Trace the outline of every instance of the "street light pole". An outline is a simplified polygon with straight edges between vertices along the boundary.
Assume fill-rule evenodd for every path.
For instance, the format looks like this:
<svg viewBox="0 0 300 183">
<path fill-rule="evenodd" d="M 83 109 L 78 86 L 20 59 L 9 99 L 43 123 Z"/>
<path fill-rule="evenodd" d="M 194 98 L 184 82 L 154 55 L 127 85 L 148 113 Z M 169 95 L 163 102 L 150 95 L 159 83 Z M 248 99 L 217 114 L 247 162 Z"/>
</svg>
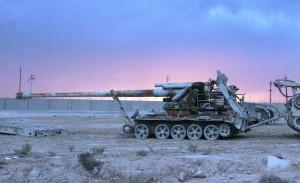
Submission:
<svg viewBox="0 0 300 183">
<path fill-rule="evenodd" d="M 19 72 L 19 90 L 18 90 L 20 94 L 21 90 L 22 78 L 22 68 L 20 65 Z"/>
<path fill-rule="evenodd" d="M 269 84 L 270 85 L 269 92 L 269 102 L 272 103 L 272 84 L 273 84 L 271 80 Z"/>
<path fill-rule="evenodd" d="M 287 104 L 288 102 L 288 89 L 289 88 L 285 87 L 286 101 Z M 286 82 L 288 78 L 287 77 L 286 75 L 284 79 L 285 79 L 285 80 Z"/>
<path fill-rule="evenodd" d="M 32 93 L 32 89 L 33 81 L 36 79 L 34 75 L 32 74 L 31 74 L 29 79 L 28 80 L 30 83 L 30 93 Z"/>
<path fill-rule="evenodd" d="M 167 84 L 168 83 L 169 83 L 170 78 L 168 74 L 166 77 Z"/>
</svg>

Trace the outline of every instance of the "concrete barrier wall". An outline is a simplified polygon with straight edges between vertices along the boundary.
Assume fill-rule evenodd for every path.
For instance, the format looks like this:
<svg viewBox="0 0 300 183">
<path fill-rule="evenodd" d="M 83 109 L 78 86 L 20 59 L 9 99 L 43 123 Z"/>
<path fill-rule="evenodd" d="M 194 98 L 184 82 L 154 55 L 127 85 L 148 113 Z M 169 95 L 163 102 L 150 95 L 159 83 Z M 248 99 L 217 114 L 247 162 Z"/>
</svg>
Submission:
<svg viewBox="0 0 300 183">
<path fill-rule="evenodd" d="M 28 107 L 26 102 L 24 101 L 17 101 L 16 99 L 12 99 L 8 98 L 9 99 L 4 99 L 4 104 L 3 109 L 6 110 L 22 110 L 27 108 Z"/>
<path fill-rule="evenodd" d="M 19 100 L 11 98 L 0 98 L 0 110 L 9 110 L 32 111 L 118 111 L 119 107 L 115 101 L 109 100 L 93 100 L 59 99 L 37 99 Z M 133 111 L 136 109 L 143 111 L 153 110 L 152 109 L 158 110 L 162 109 L 162 102 L 156 101 L 121 101 L 126 111 Z"/>
<path fill-rule="evenodd" d="M 67 99 L 37 99 L 19 100 L 12 98 L 0 98 L 0 110 L 9 110 L 32 111 L 119 111 L 119 107 L 117 103 L 111 100 L 89 100 Z M 126 111 L 134 111 L 138 109 L 142 111 L 149 111 L 153 109 L 158 110 L 162 110 L 163 103 L 158 101 L 121 101 Z M 283 113 L 287 112 L 283 104 L 272 104 L 276 107 Z"/>
</svg>

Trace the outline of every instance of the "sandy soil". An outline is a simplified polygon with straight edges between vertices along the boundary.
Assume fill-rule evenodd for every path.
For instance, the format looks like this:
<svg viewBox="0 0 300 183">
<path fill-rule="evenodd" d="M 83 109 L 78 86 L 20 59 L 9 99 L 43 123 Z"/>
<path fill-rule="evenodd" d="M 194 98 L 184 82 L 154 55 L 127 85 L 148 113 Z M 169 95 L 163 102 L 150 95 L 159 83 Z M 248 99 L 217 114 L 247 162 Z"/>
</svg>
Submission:
<svg viewBox="0 0 300 183">
<path fill-rule="evenodd" d="M 196 182 L 242 182 L 247 183 L 258 182 L 262 175 L 272 173 L 288 180 L 300 183 L 300 160 L 299 156 L 300 148 L 300 135 L 292 130 L 284 123 L 259 127 L 246 134 L 241 134 L 229 140 L 208 141 L 204 140 L 194 141 L 178 141 L 170 139 L 163 141 L 155 139 L 140 140 L 121 134 L 122 120 L 118 115 L 89 113 L 74 114 L 70 113 L 15 113 L 0 112 L 1 119 L 16 119 L 32 121 L 41 124 L 56 126 L 63 128 L 69 133 L 52 137 L 27 137 L 0 135 L 0 182 L 42 182 L 116 182 L 148 182 L 178 182 L 182 181 L 191 183 Z M 94 156 L 104 163 L 100 170 L 92 175 L 87 172 L 78 161 L 78 154 L 92 150 L 92 148 L 105 148 L 104 154 Z M 292 162 L 289 168 L 266 170 L 266 158 L 270 155 L 280 156 Z M 24 157 L 16 157 L 15 149 L 19 149 L 26 143 L 32 144 L 32 152 Z M 198 171 L 205 175 L 205 178 L 196 178 L 193 174 Z M 75 146 L 73 152 L 69 151 L 71 146 Z M 144 154 L 138 151 L 146 152 Z"/>
</svg>

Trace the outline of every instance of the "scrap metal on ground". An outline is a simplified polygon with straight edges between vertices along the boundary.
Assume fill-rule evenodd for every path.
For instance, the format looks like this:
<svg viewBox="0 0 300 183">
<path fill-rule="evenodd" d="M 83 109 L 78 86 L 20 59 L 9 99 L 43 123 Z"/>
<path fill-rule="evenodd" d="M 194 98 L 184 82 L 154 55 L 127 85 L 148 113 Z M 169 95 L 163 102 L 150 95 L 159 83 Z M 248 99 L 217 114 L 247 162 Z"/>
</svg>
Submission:
<svg viewBox="0 0 300 183">
<path fill-rule="evenodd" d="M 41 125 L 39 122 L 27 120 L 10 120 L 6 119 L 4 120 L 0 120 L 0 134 L 16 135 L 25 136 L 43 137 L 48 136 L 53 136 L 65 133 L 63 129 L 47 125 Z"/>
</svg>

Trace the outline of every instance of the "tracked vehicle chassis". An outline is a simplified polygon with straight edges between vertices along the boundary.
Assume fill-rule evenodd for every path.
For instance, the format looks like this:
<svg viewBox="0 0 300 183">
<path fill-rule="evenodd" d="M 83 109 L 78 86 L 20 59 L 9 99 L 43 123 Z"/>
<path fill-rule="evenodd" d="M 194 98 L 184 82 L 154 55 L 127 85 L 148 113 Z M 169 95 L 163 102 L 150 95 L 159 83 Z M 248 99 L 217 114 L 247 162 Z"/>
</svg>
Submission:
<svg viewBox="0 0 300 183">
<path fill-rule="evenodd" d="M 162 140 L 171 138 L 174 139 L 181 140 L 185 139 L 196 140 L 203 138 L 207 140 L 216 140 L 220 138 L 229 138 L 237 134 L 239 130 L 235 128 L 232 124 L 228 123 L 223 120 L 211 120 L 188 118 L 172 118 L 164 117 L 166 118 L 160 117 L 156 118 L 138 119 L 135 120 L 136 125 L 135 126 L 134 133 L 137 138 L 145 139 L 151 137 L 155 137 Z M 141 135 L 142 132 L 145 135 Z M 138 131 L 142 129 L 145 130 Z"/>
</svg>

